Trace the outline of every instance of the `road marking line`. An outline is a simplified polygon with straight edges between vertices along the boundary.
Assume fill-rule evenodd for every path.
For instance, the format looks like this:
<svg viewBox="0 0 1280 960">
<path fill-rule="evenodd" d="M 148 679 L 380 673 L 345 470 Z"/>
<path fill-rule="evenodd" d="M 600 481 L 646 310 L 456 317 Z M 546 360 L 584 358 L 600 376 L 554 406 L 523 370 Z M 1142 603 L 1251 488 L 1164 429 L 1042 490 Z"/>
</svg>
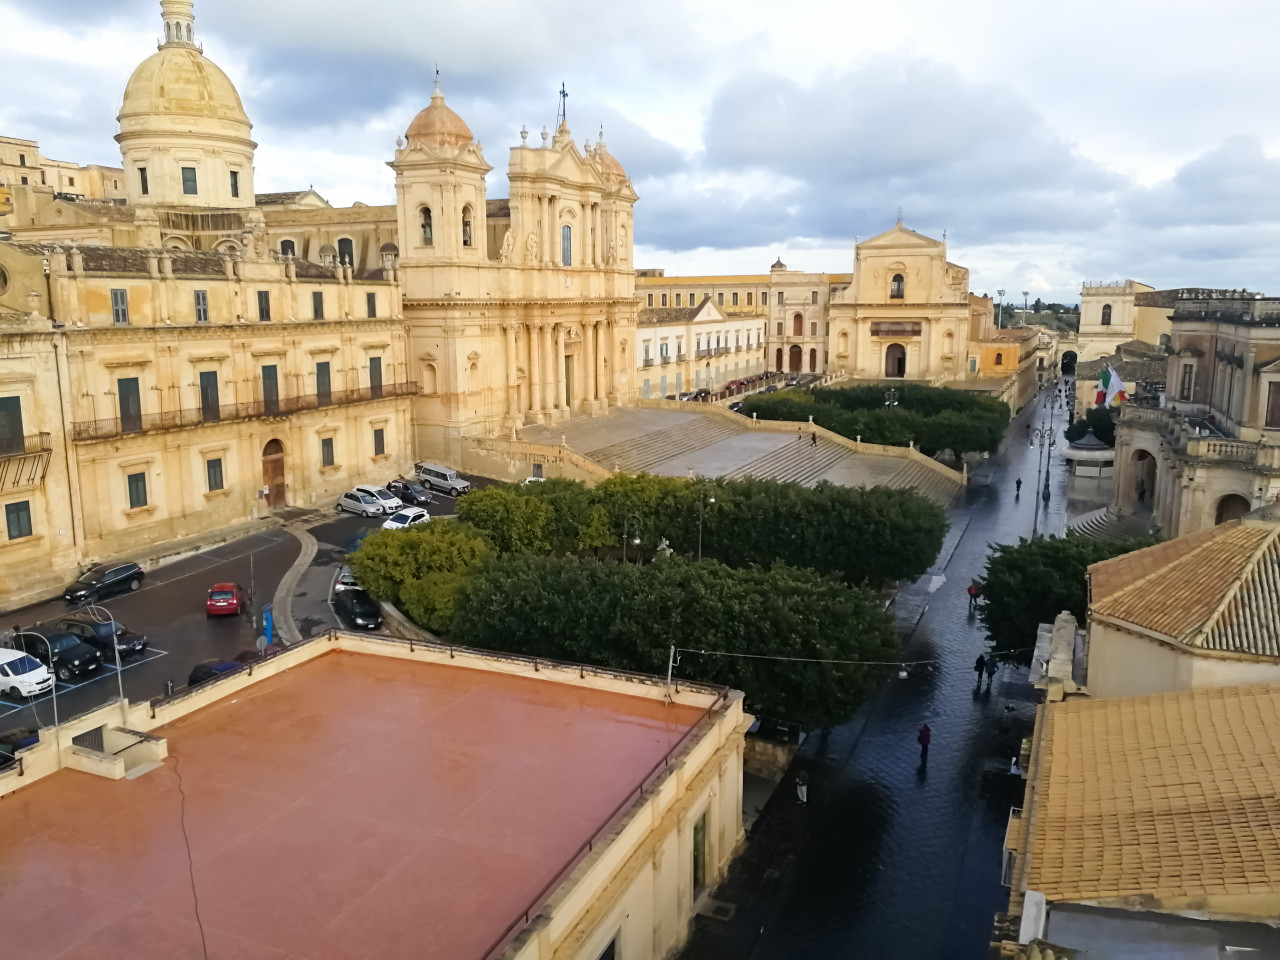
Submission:
<svg viewBox="0 0 1280 960">
<path fill-rule="evenodd" d="M 53 699 L 53 693 L 49 692 L 36 699 L 30 700 L 26 703 L 21 705 L 14 705 L 8 700 L 0 699 L 0 704 L 10 705 L 15 708 L 0 714 L 0 719 L 7 716 Z M 149 652 L 155 655 L 145 657 L 124 665 L 122 669 L 126 670 L 169 654 L 169 652 L 158 648 L 149 648 Z M 66 688 L 66 692 L 73 691 L 89 684 L 106 675 L 102 674 L 76 684 L 67 684 L 62 681 L 57 681 L 56 685 Z M 114 672 L 114 664 L 111 668 Z"/>
</svg>

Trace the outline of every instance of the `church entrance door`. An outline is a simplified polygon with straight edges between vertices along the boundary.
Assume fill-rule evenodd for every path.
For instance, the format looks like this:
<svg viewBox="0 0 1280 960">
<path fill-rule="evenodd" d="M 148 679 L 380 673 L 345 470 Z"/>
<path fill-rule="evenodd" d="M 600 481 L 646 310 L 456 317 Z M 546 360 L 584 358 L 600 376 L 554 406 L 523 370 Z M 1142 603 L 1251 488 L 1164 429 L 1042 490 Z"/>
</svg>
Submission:
<svg viewBox="0 0 1280 960">
<path fill-rule="evenodd" d="M 262 458 L 263 484 L 266 489 L 266 499 L 268 508 L 274 510 L 285 506 L 285 455 L 282 443 L 277 439 L 273 439 L 264 446 Z"/>
</svg>

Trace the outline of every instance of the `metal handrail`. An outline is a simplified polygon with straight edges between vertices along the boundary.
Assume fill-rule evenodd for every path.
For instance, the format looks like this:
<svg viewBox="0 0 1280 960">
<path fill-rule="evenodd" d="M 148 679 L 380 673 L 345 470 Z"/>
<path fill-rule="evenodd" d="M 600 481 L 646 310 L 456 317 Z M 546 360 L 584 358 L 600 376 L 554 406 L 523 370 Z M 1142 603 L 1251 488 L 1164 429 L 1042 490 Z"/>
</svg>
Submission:
<svg viewBox="0 0 1280 960">
<path fill-rule="evenodd" d="M 21 437 L 5 438 L 0 438 L 0 458 L 8 458 L 43 452 L 52 452 L 51 435 L 47 432 L 42 432 Z"/>
<path fill-rule="evenodd" d="M 159 413 L 146 413 L 131 417 L 119 417 L 72 423 L 72 440 L 77 441 L 99 440 L 124 435 L 265 417 L 285 416 L 297 412 L 382 399 L 415 395 L 418 391 L 417 382 L 392 383 L 268 400 L 262 399 L 248 402 L 207 407 L 188 408 Z"/>
</svg>

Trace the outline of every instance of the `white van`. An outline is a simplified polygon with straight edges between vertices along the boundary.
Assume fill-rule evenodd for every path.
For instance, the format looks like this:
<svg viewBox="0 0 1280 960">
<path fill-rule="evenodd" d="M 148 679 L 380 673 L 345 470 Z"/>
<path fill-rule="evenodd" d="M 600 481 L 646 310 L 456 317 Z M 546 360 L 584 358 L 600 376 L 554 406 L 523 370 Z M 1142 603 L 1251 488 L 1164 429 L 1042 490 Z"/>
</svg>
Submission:
<svg viewBox="0 0 1280 960">
<path fill-rule="evenodd" d="M 54 682 L 53 676 L 45 666 L 33 657 L 20 650 L 0 648 L 0 694 L 13 693 L 25 697 L 31 697 L 52 689 Z"/>
<path fill-rule="evenodd" d="M 454 497 L 459 496 L 469 491 L 470 483 L 458 477 L 456 471 L 437 464 L 418 462 L 415 466 L 415 473 L 419 480 L 432 488 Z"/>
</svg>

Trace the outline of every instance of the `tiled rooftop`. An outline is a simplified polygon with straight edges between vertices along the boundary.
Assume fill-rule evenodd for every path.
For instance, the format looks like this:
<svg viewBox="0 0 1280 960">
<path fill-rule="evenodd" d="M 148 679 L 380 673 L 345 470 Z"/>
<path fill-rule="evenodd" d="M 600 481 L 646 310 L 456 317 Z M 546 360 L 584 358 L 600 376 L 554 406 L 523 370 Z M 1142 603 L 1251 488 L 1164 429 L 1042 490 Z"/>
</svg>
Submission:
<svg viewBox="0 0 1280 960">
<path fill-rule="evenodd" d="M 1280 523 L 1248 520 L 1231 522 L 1090 566 L 1091 616 L 1131 624 L 1177 643 L 1204 649 L 1280 657 L 1280 531 Z"/>
<path fill-rule="evenodd" d="M 479 958 L 703 715 L 699 708 L 524 677 L 378 656 L 335 652 L 287 670 L 153 732 L 168 739 L 169 760 L 136 780 L 113 781 L 66 769 L 19 790 L 0 804 L 0 956 L 17 960 L 183 960 L 202 956 L 184 836 L 183 810 L 198 903 L 211 957 L 298 960 Z"/>
<path fill-rule="evenodd" d="M 1041 891 L 1050 901 L 1089 901 L 1141 896 L 1163 898 L 1280 893 L 1280 685 L 1253 685 L 1104 700 L 1075 699 L 1044 706 L 1043 757 L 1036 780 L 1036 809 L 1022 814 L 1034 817 L 1027 889 Z"/>
</svg>

